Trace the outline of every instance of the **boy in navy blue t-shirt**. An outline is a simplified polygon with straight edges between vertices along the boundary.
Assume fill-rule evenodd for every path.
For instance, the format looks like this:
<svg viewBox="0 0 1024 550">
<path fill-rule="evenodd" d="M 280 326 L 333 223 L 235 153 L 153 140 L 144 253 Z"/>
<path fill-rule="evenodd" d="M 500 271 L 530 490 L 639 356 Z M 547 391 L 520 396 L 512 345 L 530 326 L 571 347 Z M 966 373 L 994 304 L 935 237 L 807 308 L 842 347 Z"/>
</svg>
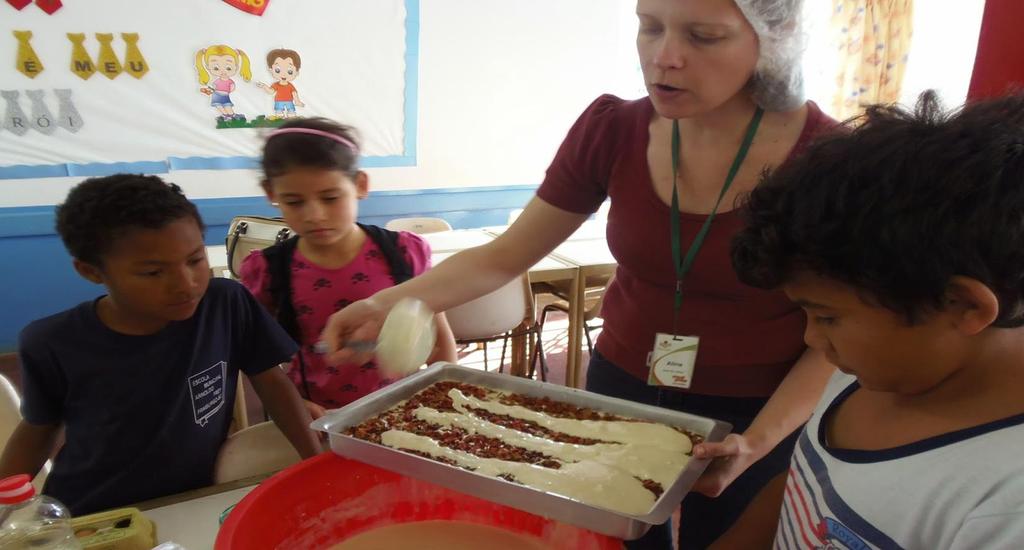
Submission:
<svg viewBox="0 0 1024 550">
<path fill-rule="evenodd" d="M 117 175 L 87 180 L 74 188 L 57 211 L 57 228 L 80 276 L 107 288 L 106 295 L 28 325 L 20 334 L 19 351 L 23 380 L 22 419 L 0 458 L 0 477 L 21 473 L 36 474 L 53 451 L 62 425 L 65 439 L 43 491 L 63 501 L 76 516 L 112 508 L 211 484 L 217 453 L 229 431 L 239 370 L 247 374 L 267 411 L 302 457 L 313 456 L 320 448 L 316 437 L 308 428 L 310 418 L 295 388 L 277 366 L 293 356 L 297 346 L 241 285 L 227 279 L 211 279 L 203 238 L 204 226 L 195 207 L 176 186 L 153 176 Z"/>
</svg>

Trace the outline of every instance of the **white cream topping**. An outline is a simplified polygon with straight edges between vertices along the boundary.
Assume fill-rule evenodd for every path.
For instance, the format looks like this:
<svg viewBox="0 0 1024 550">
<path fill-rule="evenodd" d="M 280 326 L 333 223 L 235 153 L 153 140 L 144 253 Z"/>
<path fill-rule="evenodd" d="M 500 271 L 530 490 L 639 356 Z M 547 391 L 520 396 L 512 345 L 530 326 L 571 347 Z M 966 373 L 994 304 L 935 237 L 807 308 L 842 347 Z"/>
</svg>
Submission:
<svg viewBox="0 0 1024 550">
<path fill-rule="evenodd" d="M 520 483 L 539 490 L 565 496 L 589 504 L 634 515 L 646 514 L 655 503 L 655 496 L 636 479 L 623 471 L 592 461 L 584 461 L 565 464 L 559 470 L 522 463 L 480 457 L 461 451 L 442 446 L 431 438 L 399 430 L 390 430 L 383 433 L 381 437 L 383 444 L 391 447 L 412 450 L 447 459 L 463 466 L 470 467 L 479 473 L 496 477 L 502 474 L 512 475 Z"/>
<path fill-rule="evenodd" d="M 458 427 L 470 432 L 501 440 L 506 443 L 532 451 L 539 452 L 565 462 L 595 461 L 641 479 L 649 479 L 657 482 L 666 488 L 671 485 L 690 458 L 681 452 L 664 449 L 652 444 L 628 444 L 606 443 L 590 445 L 581 445 L 558 442 L 508 428 L 474 416 L 458 413 L 444 413 L 431 408 L 421 407 L 414 412 L 417 418 L 437 425 Z"/>
<path fill-rule="evenodd" d="M 417 418 L 435 425 L 460 428 L 468 432 L 496 439 L 513 446 L 547 455 L 563 465 L 558 469 L 536 466 L 525 463 L 478 457 L 470 453 L 445 447 L 428 437 L 399 430 L 390 430 L 382 434 L 382 443 L 388 446 L 412 450 L 448 460 L 488 476 L 511 475 L 519 482 L 533 488 L 570 497 L 592 505 L 636 515 L 648 513 L 655 502 L 654 494 L 645 488 L 639 479 L 650 479 L 668 489 L 688 462 L 692 444 L 688 436 L 667 426 L 645 422 L 579 420 L 556 417 L 520 406 L 478 399 L 453 388 L 448 393 L 457 412 L 443 412 L 427 407 L 419 407 L 413 412 Z M 473 415 L 471 408 L 532 422 L 550 430 L 578 437 L 603 441 L 592 446 L 558 442 L 503 426 Z"/>
<path fill-rule="evenodd" d="M 516 405 L 505 405 L 498 402 L 482 400 L 466 395 L 455 387 L 447 393 L 452 399 L 455 410 L 467 414 L 467 406 L 519 419 L 532 421 L 550 430 L 578 437 L 626 444 L 655 445 L 660 448 L 685 454 L 692 452 L 692 443 L 688 436 L 665 425 L 646 422 L 579 420 L 554 417 Z"/>
</svg>

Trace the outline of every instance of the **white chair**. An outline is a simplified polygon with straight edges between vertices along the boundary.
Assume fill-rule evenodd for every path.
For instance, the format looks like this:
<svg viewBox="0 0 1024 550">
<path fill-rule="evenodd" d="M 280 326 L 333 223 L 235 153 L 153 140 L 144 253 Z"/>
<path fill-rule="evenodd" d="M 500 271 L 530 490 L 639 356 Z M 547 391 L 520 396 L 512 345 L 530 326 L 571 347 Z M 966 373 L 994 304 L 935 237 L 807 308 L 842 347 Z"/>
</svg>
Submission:
<svg viewBox="0 0 1024 550">
<path fill-rule="evenodd" d="M 522 214 L 524 210 L 523 208 L 518 208 L 510 211 L 507 218 L 507 225 L 512 225 L 518 218 Z"/>
<path fill-rule="evenodd" d="M 516 336 L 526 336 L 532 345 L 537 333 L 533 296 L 530 286 L 528 275 L 525 273 L 504 286 L 486 295 L 446 311 L 445 315 L 454 335 L 456 342 L 461 344 L 484 343 L 504 339 L 499 372 L 503 369 L 504 360 L 509 338 Z M 546 360 L 540 352 L 541 369 L 546 370 Z M 487 348 L 484 344 L 484 369 L 487 370 Z M 526 327 L 520 332 L 514 332 L 526 321 Z"/>
<path fill-rule="evenodd" d="M 453 230 L 451 226 L 445 219 L 430 217 L 395 218 L 386 223 L 385 228 L 394 231 L 406 231 L 418 234 L 434 233 Z"/>
<path fill-rule="evenodd" d="M 240 372 L 238 378 L 236 392 L 236 396 L 232 414 L 232 420 L 229 426 L 229 435 L 237 432 L 249 427 L 246 391 L 243 376 Z"/>
<path fill-rule="evenodd" d="M 219 452 L 214 471 L 214 483 L 218 484 L 254 476 L 278 471 L 298 462 L 302 459 L 284 435 L 273 422 L 263 422 L 241 430 L 231 435 L 226 439 Z"/>
<path fill-rule="evenodd" d="M 18 424 L 22 419 L 20 412 L 20 398 L 13 384 L 4 376 L 0 374 L 0 448 L 5 447 Z M 51 467 L 49 459 L 44 465 L 33 481 L 33 483 L 37 490 L 41 490 Z"/>
</svg>

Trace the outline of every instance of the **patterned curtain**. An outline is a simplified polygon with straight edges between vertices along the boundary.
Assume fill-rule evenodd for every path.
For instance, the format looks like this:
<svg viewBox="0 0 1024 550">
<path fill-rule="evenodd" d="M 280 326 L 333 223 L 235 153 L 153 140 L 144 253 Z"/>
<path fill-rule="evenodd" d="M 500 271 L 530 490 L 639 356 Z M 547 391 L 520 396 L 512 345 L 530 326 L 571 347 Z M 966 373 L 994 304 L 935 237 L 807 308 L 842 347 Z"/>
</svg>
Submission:
<svg viewBox="0 0 1024 550">
<path fill-rule="evenodd" d="M 867 105 L 893 103 L 899 99 L 912 36 L 913 0 L 833 0 L 832 36 L 836 38 L 840 59 L 837 80 L 838 87 L 834 97 L 832 115 L 841 120 L 861 114 Z"/>
</svg>

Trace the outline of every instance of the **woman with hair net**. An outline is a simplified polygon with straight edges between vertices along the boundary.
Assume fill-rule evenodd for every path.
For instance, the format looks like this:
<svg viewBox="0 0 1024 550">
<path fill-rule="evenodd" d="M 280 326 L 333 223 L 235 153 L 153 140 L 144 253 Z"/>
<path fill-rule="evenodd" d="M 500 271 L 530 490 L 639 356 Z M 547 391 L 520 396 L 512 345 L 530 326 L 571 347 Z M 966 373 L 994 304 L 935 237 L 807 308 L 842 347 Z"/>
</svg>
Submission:
<svg viewBox="0 0 1024 550">
<path fill-rule="evenodd" d="M 781 291 L 769 292 L 745 286 L 737 280 L 730 261 L 730 240 L 744 225 L 737 207 L 763 173 L 797 154 L 811 138 L 836 124 L 802 96 L 800 12 L 802 0 L 639 0 L 637 47 L 649 97 L 630 102 L 606 94 L 592 103 L 569 131 L 534 198 L 508 230 L 488 244 L 459 253 L 423 275 L 334 313 L 323 334 L 333 362 L 356 362 L 369 357 L 340 343 L 375 339 L 385 315 L 401 297 L 417 297 L 440 312 L 497 289 L 528 269 L 573 233 L 609 197 L 611 201 L 607 227 L 608 244 L 619 266 L 603 305 L 604 326 L 587 370 L 587 390 L 728 421 L 736 430 L 723 442 L 697 445 L 694 456 L 716 458 L 681 506 L 680 547 L 704 548 L 728 528 L 764 483 L 787 468 L 797 429 L 807 420 L 833 368 L 822 355 L 806 348 L 802 338 L 806 316 Z M 683 359 L 679 376 L 652 376 L 647 357 L 655 350 L 698 343 L 694 365 Z M 627 546 L 638 548 L 672 548 L 670 521 Z"/>
</svg>

